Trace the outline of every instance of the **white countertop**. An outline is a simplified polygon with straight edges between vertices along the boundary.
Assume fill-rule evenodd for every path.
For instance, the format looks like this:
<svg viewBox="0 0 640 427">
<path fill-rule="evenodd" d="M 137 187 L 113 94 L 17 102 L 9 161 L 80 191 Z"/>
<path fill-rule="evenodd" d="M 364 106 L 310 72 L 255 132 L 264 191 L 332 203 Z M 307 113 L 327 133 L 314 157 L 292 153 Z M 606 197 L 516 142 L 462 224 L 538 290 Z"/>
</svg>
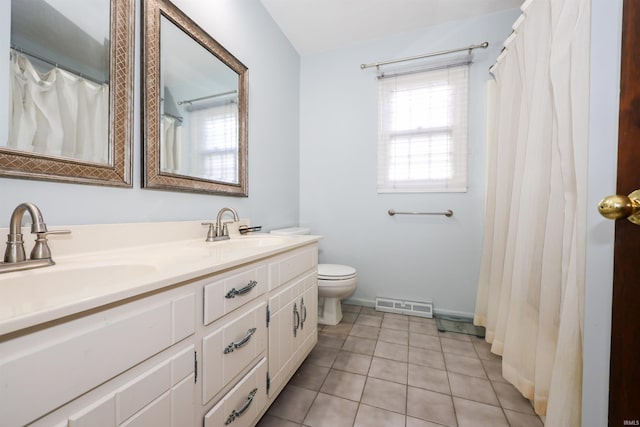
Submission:
<svg viewBox="0 0 640 427">
<path fill-rule="evenodd" d="M 322 237 L 309 235 L 277 236 L 256 233 L 244 236 L 234 233 L 229 241 L 205 242 L 206 228 L 201 226 L 200 221 L 186 222 L 94 225 L 88 226 L 54 227 L 49 229 L 72 229 L 70 236 L 50 235 L 50 245 L 56 265 L 19 272 L 0 273 L 0 336 L 26 328 L 140 295 L 182 282 L 215 273 L 318 241 Z M 28 254 L 33 244 L 29 230 L 24 230 L 25 249 Z"/>
</svg>

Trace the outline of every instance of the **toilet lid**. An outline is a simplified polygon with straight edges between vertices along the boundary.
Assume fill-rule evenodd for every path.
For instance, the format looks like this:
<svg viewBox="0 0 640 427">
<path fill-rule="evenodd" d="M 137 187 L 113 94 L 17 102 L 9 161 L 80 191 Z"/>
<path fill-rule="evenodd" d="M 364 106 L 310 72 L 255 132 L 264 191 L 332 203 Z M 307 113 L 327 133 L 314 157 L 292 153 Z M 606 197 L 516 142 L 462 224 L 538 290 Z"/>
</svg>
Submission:
<svg viewBox="0 0 640 427">
<path fill-rule="evenodd" d="M 350 266 L 335 264 L 318 264 L 318 278 L 326 280 L 340 280 L 355 277 L 356 273 L 356 269 Z"/>
</svg>

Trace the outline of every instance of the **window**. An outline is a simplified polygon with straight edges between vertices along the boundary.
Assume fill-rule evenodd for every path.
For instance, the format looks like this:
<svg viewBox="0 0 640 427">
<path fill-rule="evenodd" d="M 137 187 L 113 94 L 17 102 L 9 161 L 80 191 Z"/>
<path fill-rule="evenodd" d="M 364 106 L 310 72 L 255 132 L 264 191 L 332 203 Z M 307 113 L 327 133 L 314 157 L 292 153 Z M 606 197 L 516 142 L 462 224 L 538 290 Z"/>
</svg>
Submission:
<svg viewBox="0 0 640 427">
<path fill-rule="evenodd" d="M 192 111 L 190 117 L 192 129 L 192 138 L 194 150 L 194 158 L 198 158 L 197 176 L 204 178 L 227 183 L 239 183 L 238 157 L 238 111 L 237 104 L 230 102 L 225 104 Z"/>
<path fill-rule="evenodd" d="M 466 150 L 467 146 L 468 72 L 469 60 L 424 71 L 398 74 L 379 77 L 378 192 L 467 192 Z"/>
</svg>

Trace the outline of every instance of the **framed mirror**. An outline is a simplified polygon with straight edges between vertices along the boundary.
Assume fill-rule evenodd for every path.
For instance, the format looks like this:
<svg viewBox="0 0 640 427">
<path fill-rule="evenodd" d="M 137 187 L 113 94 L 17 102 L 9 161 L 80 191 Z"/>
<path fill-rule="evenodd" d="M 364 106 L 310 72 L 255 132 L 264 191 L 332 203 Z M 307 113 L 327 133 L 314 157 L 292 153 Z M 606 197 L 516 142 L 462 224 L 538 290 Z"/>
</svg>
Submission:
<svg viewBox="0 0 640 427">
<path fill-rule="evenodd" d="M 132 187 L 132 138 L 134 29 L 134 0 L 12 0 L 2 3 L 2 12 L 11 15 L 11 28 L 0 35 L 9 50 L 6 61 L 0 61 L 9 71 L 7 81 L 0 82 L 0 92 L 9 93 L 9 102 L 0 109 L 0 176 L 101 185 Z"/>
<path fill-rule="evenodd" d="M 248 128 L 247 123 L 248 69 L 228 51 L 170 2 L 165 0 L 144 0 L 143 49 L 143 141 L 144 145 L 143 186 L 147 188 L 243 196 L 247 196 L 247 172 Z"/>
</svg>

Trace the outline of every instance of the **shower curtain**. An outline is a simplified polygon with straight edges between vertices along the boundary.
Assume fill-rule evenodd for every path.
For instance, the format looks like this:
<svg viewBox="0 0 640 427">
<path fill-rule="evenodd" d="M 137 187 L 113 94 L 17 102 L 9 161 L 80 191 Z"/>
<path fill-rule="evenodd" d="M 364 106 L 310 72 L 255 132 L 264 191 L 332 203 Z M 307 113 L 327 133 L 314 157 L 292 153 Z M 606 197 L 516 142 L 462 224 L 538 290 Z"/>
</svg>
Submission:
<svg viewBox="0 0 640 427">
<path fill-rule="evenodd" d="M 37 70 L 27 57 L 11 50 L 11 84 L 10 129 L 8 147 L 22 151 L 38 153 L 109 165 L 109 85 L 92 82 L 72 73 L 56 68 L 44 73 Z"/>
<path fill-rule="evenodd" d="M 585 252 L 587 159 L 590 49 L 590 0 L 528 0 L 522 6 L 522 14 L 516 22 L 492 71 L 496 80 L 489 85 L 490 95 L 488 141 L 487 188 L 482 259 L 474 322 L 487 328 L 486 338 L 493 352 L 502 356 L 503 376 L 532 401 L 536 412 L 546 416 L 546 426 L 581 426 L 582 349 Z"/>
</svg>

